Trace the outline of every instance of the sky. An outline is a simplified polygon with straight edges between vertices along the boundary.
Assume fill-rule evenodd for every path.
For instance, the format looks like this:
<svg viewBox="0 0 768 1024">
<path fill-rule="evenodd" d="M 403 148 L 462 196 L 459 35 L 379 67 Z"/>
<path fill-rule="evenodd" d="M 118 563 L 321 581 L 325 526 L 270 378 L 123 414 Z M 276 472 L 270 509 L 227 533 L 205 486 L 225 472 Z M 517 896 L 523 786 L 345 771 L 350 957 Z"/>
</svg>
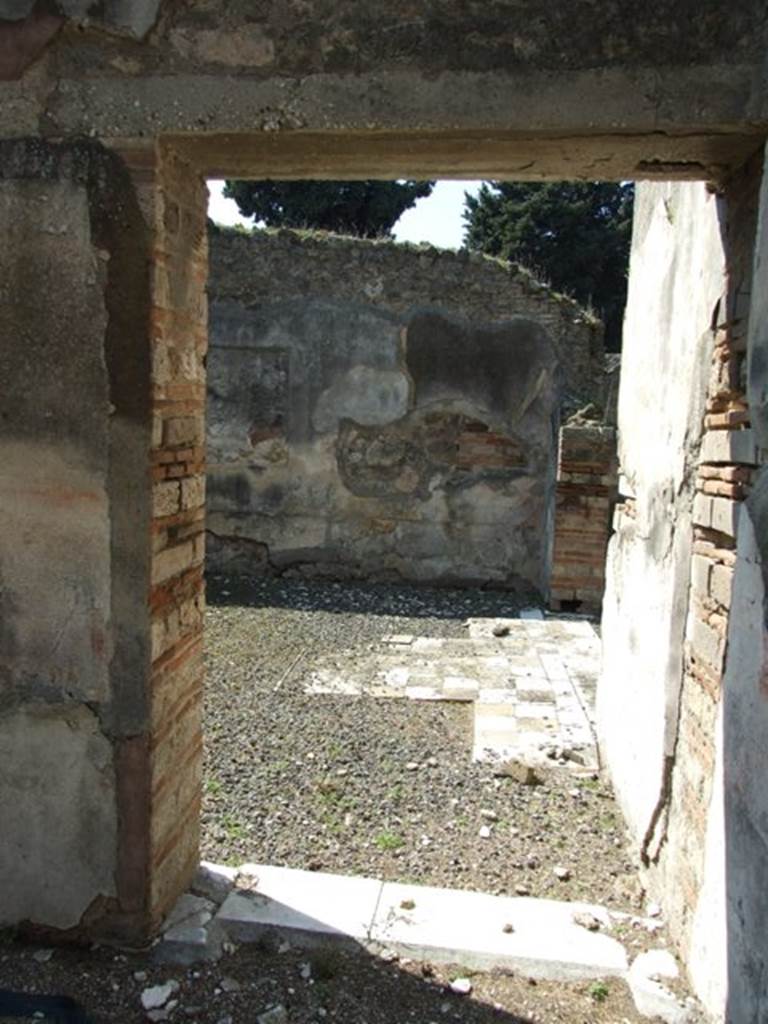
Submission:
<svg viewBox="0 0 768 1024">
<path fill-rule="evenodd" d="M 459 248 L 462 243 L 464 230 L 462 217 L 465 191 L 475 195 L 482 183 L 478 181 L 439 181 L 429 197 L 418 200 L 413 208 L 405 212 L 395 226 L 394 234 L 397 241 L 424 242 L 443 248 Z M 239 213 L 235 202 L 222 197 L 223 181 L 219 180 L 209 180 L 209 217 L 217 223 L 228 225 L 239 224 L 250 228 L 253 218 L 243 218 Z"/>
</svg>

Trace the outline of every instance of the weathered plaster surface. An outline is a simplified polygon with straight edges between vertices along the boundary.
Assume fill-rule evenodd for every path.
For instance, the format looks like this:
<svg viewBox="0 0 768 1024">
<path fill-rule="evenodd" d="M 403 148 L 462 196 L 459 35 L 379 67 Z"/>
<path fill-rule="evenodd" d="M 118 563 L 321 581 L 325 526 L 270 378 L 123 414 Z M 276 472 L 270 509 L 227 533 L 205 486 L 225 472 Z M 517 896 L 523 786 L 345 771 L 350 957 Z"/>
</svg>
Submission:
<svg viewBox="0 0 768 1024">
<path fill-rule="evenodd" d="M 554 297 L 523 273 L 511 272 L 495 262 L 385 244 L 342 239 L 301 238 L 288 232 L 253 236 L 216 232 L 212 236 L 208 452 L 209 567 L 347 577 L 401 578 L 435 582 L 484 582 L 547 591 L 557 427 L 562 392 L 559 352 L 573 371 L 568 401 L 585 401 L 599 375 L 600 331 L 572 302 Z"/>
<path fill-rule="evenodd" d="M 725 263 L 720 234 L 717 200 L 701 185 L 644 185 L 638 189 L 631 261 L 630 286 L 625 325 L 619 410 L 620 493 L 632 499 L 630 508 L 616 517 L 616 532 L 609 547 L 607 587 L 603 615 L 604 665 L 598 700 L 598 723 L 602 746 L 634 841 L 641 847 L 654 822 L 654 814 L 663 792 L 666 759 L 674 753 L 691 555 L 693 482 L 700 440 L 712 340 L 713 311 L 724 290 Z"/>
<path fill-rule="evenodd" d="M 149 649 L 147 598 L 148 532 L 135 529 L 136 517 L 149 510 L 146 456 L 150 434 L 147 412 L 148 352 L 136 352 L 136 338 L 146 322 L 146 252 L 123 166 L 97 144 L 50 146 L 35 140 L 0 144 L 0 457 L 0 510 L 6 528 L 0 541 L 0 813 L 3 822 L 1 919 L 72 928 L 90 908 L 90 924 L 114 911 L 119 893 L 117 830 L 126 828 L 127 816 L 120 813 L 119 786 L 139 787 L 137 775 L 117 777 L 118 742 L 146 727 L 145 683 Z"/>
<path fill-rule="evenodd" d="M 765 465 L 768 448 L 768 301 L 768 178 L 764 170 L 761 184 L 751 290 L 748 348 L 748 390 L 753 431 L 762 456 L 761 468 L 739 520 L 738 559 L 734 580 L 723 701 L 725 764 L 722 800 L 725 810 L 725 913 L 722 914 L 722 888 L 716 904 L 725 920 L 719 925 L 727 938 L 727 1020 L 763 1020 L 768 1013 L 767 974 L 768 899 L 765 883 L 765 866 L 768 861 L 768 795 L 766 791 L 768 718 L 768 496 L 768 470 Z M 693 949 L 694 967 L 705 977 L 708 961 L 704 956 L 697 958 Z"/>
<path fill-rule="evenodd" d="M 0 925 L 26 921 L 61 929 L 74 928 L 92 904 L 115 896 L 116 822 L 112 744 L 101 732 L 96 716 L 81 704 L 62 708 L 42 704 L 0 715 L 0 749 L 3 755 L 0 767 L 0 819 L 3 823 L 0 847 L 0 876 L 3 880 L 0 903 Z"/>
<path fill-rule="evenodd" d="M 745 507 L 740 520 L 737 570 L 735 575 L 727 673 L 724 682 L 724 739 L 726 756 L 723 795 L 716 798 L 725 805 L 725 913 L 717 923 L 727 940 L 727 1014 L 729 1020 L 762 1020 L 768 1011 L 768 996 L 765 985 L 768 957 L 765 940 L 768 917 L 768 896 L 765 885 L 765 866 L 768 859 L 768 797 L 766 793 L 766 736 L 768 732 L 768 634 L 765 617 L 764 559 L 760 551 L 768 524 L 765 515 L 754 520 Z M 692 956 L 695 971 L 703 977 L 716 961 L 714 957 Z M 723 889 L 718 889 L 716 907 L 722 908 Z M 720 864 L 723 853 L 721 841 L 715 851 Z M 765 485 L 760 496 L 765 500 Z"/>
<path fill-rule="evenodd" d="M 103 299 L 104 269 L 91 241 L 85 190 L 70 184 L 2 182 L 0 189 L 6 238 L 0 257 L 6 298 L 0 309 L 0 330 L 6 341 L 0 348 L 0 379 L 6 382 L 2 396 L 3 431 L 0 513 L 6 526 L 0 546 L 0 579 L 2 586 L 1 704 L 14 703 L 19 692 L 28 700 L 106 700 L 110 654 L 109 511 L 107 492 L 107 452 L 108 380 L 102 345 L 106 318 Z"/>
<path fill-rule="evenodd" d="M 109 384 L 103 345 L 107 315 L 104 302 L 105 266 L 91 236 L 86 189 L 70 181 L 2 181 L 0 199 L 4 237 L 0 255 L 4 300 L 0 305 L 1 455 L 0 510 L 5 527 L 0 546 L 0 817 L 4 824 L 0 871 L 4 881 L 0 920 L 25 918 L 62 927 L 73 927 L 94 899 L 113 894 L 116 814 L 110 743 L 99 731 L 98 719 L 86 708 L 110 701 L 109 665 L 112 655 L 108 465 Z"/>
</svg>

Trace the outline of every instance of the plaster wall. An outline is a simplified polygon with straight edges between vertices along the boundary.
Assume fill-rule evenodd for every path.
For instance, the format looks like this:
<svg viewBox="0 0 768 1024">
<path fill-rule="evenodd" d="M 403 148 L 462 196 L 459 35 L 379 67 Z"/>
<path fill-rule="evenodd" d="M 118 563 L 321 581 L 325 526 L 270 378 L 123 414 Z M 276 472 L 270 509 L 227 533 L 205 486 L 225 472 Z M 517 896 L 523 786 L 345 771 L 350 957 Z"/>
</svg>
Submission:
<svg viewBox="0 0 768 1024">
<path fill-rule="evenodd" d="M 653 509 L 658 479 L 651 473 L 626 472 L 647 441 L 650 425 L 626 419 L 632 378 L 623 375 L 619 414 L 623 501 L 609 560 L 609 586 L 604 615 L 604 672 L 598 695 L 598 715 L 604 751 L 652 892 L 661 902 L 697 993 L 715 1020 L 760 1020 L 765 1014 L 765 929 L 768 913 L 762 881 L 767 852 L 764 777 L 766 718 L 765 540 L 768 532 L 764 415 L 766 375 L 764 310 L 766 185 L 758 155 L 731 180 L 715 212 L 701 196 L 687 207 L 670 203 L 671 195 L 657 186 L 642 188 L 638 210 L 640 224 L 660 215 L 676 227 L 680 245 L 699 255 L 687 267 L 677 262 L 677 279 L 714 303 L 697 351 L 698 369 L 711 367 L 705 379 L 687 378 L 681 392 L 694 396 L 687 428 L 678 435 L 679 472 L 666 507 L 657 500 L 656 515 L 644 529 L 643 513 Z M 637 386 L 640 413 L 663 408 L 662 423 L 672 439 L 677 411 L 670 393 L 658 405 Z M 632 271 L 641 269 L 654 235 L 636 235 Z M 633 346 L 631 293 L 624 366 L 636 366 L 637 348 Z M 648 611 L 634 603 L 636 590 L 646 598 Z M 699 322 L 706 323 L 706 305 L 698 306 Z"/>
<path fill-rule="evenodd" d="M 0 273 L 5 295 L 0 307 L 0 408 L 2 412 L 0 511 L 5 527 L 0 544 L 0 809 L 3 837 L 0 847 L 0 876 L 3 880 L 0 923 L 27 919 L 66 928 L 75 926 L 93 901 L 113 896 L 116 859 L 116 800 L 111 747 L 90 707 L 107 705 L 111 697 L 109 666 L 113 652 L 110 613 L 111 586 L 108 458 L 109 386 L 103 345 L 106 325 L 104 261 L 92 238 L 86 189 L 81 184 L 65 181 L 0 181 L 0 216 L 3 226 Z"/>
<path fill-rule="evenodd" d="M 620 495 L 608 557 L 606 594 L 603 609 L 603 673 L 598 695 L 598 727 L 602 747 L 635 844 L 642 850 L 653 830 L 675 742 L 691 556 L 694 484 L 713 338 L 711 323 L 725 286 L 725 261 L 718 218 L 718 201 L 701 184 L 640 185 L 637 193 L 618 411 Z"/>
<path fill-rule="evenodd" d="M 768 175 L 763 171 L 756 203 L 754 258 L 743 289 L 751 294 L 747 347 L 749 408 L 755 453 L 752 460 L 760 466 L 738 521 L 738 559 L 734 575 L 722 707 L 725 759 L 722 791 L 716 789 L 713 801 L 725 821 L 725 844 L 715 846 L 715 857 L 707 857 L 719 896 L 715 904 L 722 917 L 714 923 L 727 938 L 727 981 L 726 1014 L 729 1020 L 762 1020 L 768 1012 L 765 981 L 768 964 L 765 936 L 768 925 L 768 902 L 765 885 L 765 865 L 768 860 L 768 795 L 766 791 L 768 716 L 768 243 Z M 703 980 L 706 976 L 706 948 L 709 922 L 704 912 L 697 920 L 692 951 L 694 968 Z M 721 911 L 724 892 L 726 910 Z"/>
<path fill-rule="evenodd" d="M 392 244 L 281 232 L 252 235 L 212 232 L 208 426 L 208 565 L 214 569 L 452 583 L 484 583 L 545 592 L 548 584 L 558 419 L 563 393 L 561 362 L 566 364 L 568 406 L 586 402 L 601 374 L 602 329 L 571 301 L 553 295 L 523 271 L 483 258 Z"/>
</svg>

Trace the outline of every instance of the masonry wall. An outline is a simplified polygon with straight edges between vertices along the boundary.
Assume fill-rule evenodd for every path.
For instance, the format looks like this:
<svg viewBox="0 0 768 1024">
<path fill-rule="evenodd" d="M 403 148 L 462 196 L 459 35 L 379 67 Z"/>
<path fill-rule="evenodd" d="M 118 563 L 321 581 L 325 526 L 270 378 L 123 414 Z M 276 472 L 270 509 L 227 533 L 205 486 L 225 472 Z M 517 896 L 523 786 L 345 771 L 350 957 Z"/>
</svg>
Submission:
<svg viewBox="0 0 768 1024">
<path fill-rule="evenodd" d="M 0 543 L 0 850 L 0 924 L 142 942 L 161 919 L 197 866 L 201 751 L 200 702 L 202 679 L 203 442 L 206 248 L 204 185 L 173 153 L 153 146 L 116 155 L 96 143 L 51 145 L 25 140 L 0 145 L 0 270 L 6 293 L 0 307 L 0 509 L 9 532 Z"/>
<path fill-rule="evenodd" d="M 763 599 L 754 525 L 745 508 L 761 458 L 747 401 L 747 342 L 761 160 L 755 159 L 733 180 L 720 201 L 700 186 L 644 186 L 638 191 L 619 409 L 621 493 L 608 563 L 609 576 L 603 620 L 604 672 L 598 695 L 598 717 L 603 749 L 651 890 L 662 900 L 673 935 L 683 951 L 695 989 L 713 1014 L 735 1020 L 760 1018 L 755 996 L 764 958 L 760 939 L 745 936 L 745 926 L 765 920 L 758 865 L 765 862 L 765 840 L 755 841 L 754 818 L 742 804 L 741 814 L 728 813 L 724 792 L 745 746 L 754 753 L 765 737 L 759 692 L 760 633 Z M 724 741 L 723 708 L 741 725 Z M 664 456 L 653 437 L 666 437 Z"/>
<path fill-rule="evenodd" d="M 231 571 L 459 583 L 485 583 L 546 592 L 551 550 L 557 430 L 561 401 L 569 408 L 585 402 L 601 379 L 602 329 L 571 301 L 552 295 L 527 273 L 481 257 L 375 242 L 281 232 L 246 235 L 215 230 L 211 236 L 208 495 L 209 567 Z"/>
<path fill-rule="evenodd" d="M 554 543 L 550 584 L 550 605 L 553 609 L 596 613 L 601 609 L 605 582 L 605 567 L 613 510 L 616 498 L 616 429 L 605 422 L 579 422 L 577 417 L 562 426 L 560 431 L 554 521 Z"/>
<path fill-rule="evenodd" d="M 95 146 L 49 147 L 23 143 L 3 146 L 0 155 L 1 277 L 7 290 L 0 308 L 0 444 L 3 468 L 0 478 L 0 507 L 8 530 L 0 544 L 0 816 L 2 822 L 0 923 L 26 921 L 68 930 L 107 914 L 119 903 L 118 850 L 121 825 L 118 767 L 122 739 L 136 730 L 144 712 L 142 695 L 130 693 L 131 672 L 141 676 L 148 659 L 146 593 L 148 555 L 141 537 L 129 529 L 130 514 L 148 506 L 148 482 L 131 477 L 149 442 L 147 403 L 140 382 L 148 380 L 148 355 L 128 350 L 144 327 L 149 302 L 144 257 L 144 227 L 127 178 L 117 162 Z M 131 564 L 129 575 L 115 570 Z"/>
<path fill-rule="evenodd" d="M 764 65 L 766 26 L 763 0 L 736 0 L 723 18 L 722 0 L 702 0 L 693 19 L 688 7 L 665 0 L 649 0 L 628 19 L 625 2 L 609 0 L 596 6 L 591 0 L 537 0 L 532 4 L 391 0 L 385 11 L 372 0 L 342 0 L 331 7 L 325 0 L 265 0 L 255 8 L 231 3 L 223 12 L 204 0 L 112 0 L 103 6 L 76 0 L 50 0 L 42 11 L 32 0 L 1 0 L 0 13 L 7 42 L 0 52 L 0 134 L 135 139 L 171 136 L 216 177 L 323 176 L 515 177 L 535 179 L 720 178 L 754 150 L 767 117 Z"/>
</svg>

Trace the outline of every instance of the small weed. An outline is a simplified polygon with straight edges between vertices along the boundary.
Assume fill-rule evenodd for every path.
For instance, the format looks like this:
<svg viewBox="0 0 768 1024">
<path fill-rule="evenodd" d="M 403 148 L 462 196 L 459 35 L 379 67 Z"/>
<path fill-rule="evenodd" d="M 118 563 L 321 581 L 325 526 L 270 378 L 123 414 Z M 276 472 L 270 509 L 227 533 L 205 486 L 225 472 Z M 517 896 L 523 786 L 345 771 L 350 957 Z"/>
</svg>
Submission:
<svg viewBox="0 0 768 1024">
<path fill-rule="evenodd" d="M 246 833 L 246 829 L 243 823 L 230 815 L 227 815 L 222 818 L 221 824 L 229 839 L 241 839 L 245 837 Z"/>
<path fill-rule="evenodd" d="M 222 791 L 222 783 L 215 778 L 210 778 L 205 780 L 204 789 L 206 793 L 212 796 L 218 796 Z"/>
<path fill-rule="evenodd" d="M 609 994 L 609 989 L 606 983 L 600 979 L 591 984 L 588 991 L 591 998 L 596 1002 L 601 1003 L 605 1001 Z"/>
<path fill-rule="evenodd" d="M 381 850 L 390 851 L 401 848 L 404 844 L 404 839 L 396 834 L 391 832 L 382 832 L 375 837 L 375 843 Z"/>
<path fill-rule="evenodd" d="M 333 835 L 340 835 L 344 829 L 344 825 L 343 821 L 333 809 L 321 813 L 320 819 L 324 827 Z"/>
<path fill-rule="evenodd" d="M 343 782 L 334 780 L 330 778 L 323 778 L 316 782 L 316 789 L 320 800 L 326 807 L 339 805 L 342 806 L 349 802 L 344 793 L 344 786 Z"/>
<path fill-rule="evenodd" d="M 319 796 L 322 803 L 326 806 L 334 806 L 339 805 L 342 801 L 342 793 L 340 790 L 333 788 L 327 788 L 320 791 Z"/>
</svg>

